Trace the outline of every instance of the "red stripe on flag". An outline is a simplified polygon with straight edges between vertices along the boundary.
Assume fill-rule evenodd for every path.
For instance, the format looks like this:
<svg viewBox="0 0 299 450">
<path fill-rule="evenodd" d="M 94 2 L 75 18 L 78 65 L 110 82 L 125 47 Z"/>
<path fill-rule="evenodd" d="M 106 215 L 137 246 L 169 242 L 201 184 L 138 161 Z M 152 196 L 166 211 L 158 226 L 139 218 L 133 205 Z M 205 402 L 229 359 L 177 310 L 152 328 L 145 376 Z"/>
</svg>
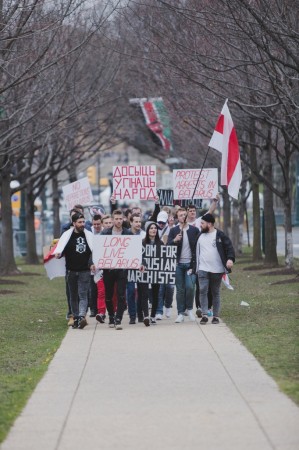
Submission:
<svg viewBox="0 0 299 450">
<path fill-rule="evenodd" d="M 223 134 L 224 126 L 224 116 L 225 115 L 221 114 L 220 115 L 217 122 L 215 129 L 217 131 L 222 134 Z"/>
<path fill-rule="evenodd" d="M 227 169 L 227 184 L 228 186 L 230 182 L 236 168 L 239 158 L 239 149 L 237 135 L 234 127 L 233 126 L 229 139 L 228 148 Z"/>
</svg>

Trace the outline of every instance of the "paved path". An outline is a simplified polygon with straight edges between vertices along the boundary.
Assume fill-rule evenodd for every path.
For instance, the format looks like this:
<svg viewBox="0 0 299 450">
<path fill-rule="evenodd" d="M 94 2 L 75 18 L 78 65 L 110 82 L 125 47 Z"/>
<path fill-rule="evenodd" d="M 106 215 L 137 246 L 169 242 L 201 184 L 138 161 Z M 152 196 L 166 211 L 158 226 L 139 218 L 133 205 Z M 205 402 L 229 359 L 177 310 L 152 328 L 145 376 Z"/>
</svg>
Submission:
<svg viewBox="0 0 299 450">
<path fill-rule="evenodd" d="M 294 450 L 299 448 L 299 408 L 277 389 L 277 385 L 264 371 L 255 359 L 241 344 L 224 324 L 200 326 L 198 321 L 174 324 L 173 320 L 164 319 L 155 326 L 145 328 L 143 324 L 128 325 L 128 316 L 124 316 L 124 330 L 118 331 L 97 323 L 93 318 L 84 330 L 69 330 L 47 371 L 2 446 L 1 450 L 68 450 L 119 449 L 142 450 L 150 449 L 167 450 L 197 449 L 214 450 L 266 450 L 271 449 Z"/>
</svg>

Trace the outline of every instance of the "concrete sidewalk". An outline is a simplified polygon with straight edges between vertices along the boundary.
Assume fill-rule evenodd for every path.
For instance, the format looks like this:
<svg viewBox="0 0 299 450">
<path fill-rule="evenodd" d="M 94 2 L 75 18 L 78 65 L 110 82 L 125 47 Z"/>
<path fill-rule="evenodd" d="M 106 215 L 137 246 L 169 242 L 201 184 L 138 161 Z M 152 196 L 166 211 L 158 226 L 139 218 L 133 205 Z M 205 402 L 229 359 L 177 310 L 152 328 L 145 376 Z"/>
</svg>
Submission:
<svg viewBox="0 0 299 450">
<path fill-rule="evenodd" d="M 164 319 L 155 326 L 146 327 L 142 324 L 128 325 L 128 316 L 124 315 L 124 330 L 109 329 L 107 324 L 99 324 L 93 319 L 89 319 L 89 326 L 82 330 L 69 330 L 44 377 L 40 382 L 1 448 L 3 450 L 30 450 L 153 449 L 262 450 L 275 449 L 294 450 L 299 448 L 299 408 L 283 394 L 254 358 L 241 344 L 224 324 L 200 326 L 199 321 L 176 324 L 171 320 Z"/>
</svg>

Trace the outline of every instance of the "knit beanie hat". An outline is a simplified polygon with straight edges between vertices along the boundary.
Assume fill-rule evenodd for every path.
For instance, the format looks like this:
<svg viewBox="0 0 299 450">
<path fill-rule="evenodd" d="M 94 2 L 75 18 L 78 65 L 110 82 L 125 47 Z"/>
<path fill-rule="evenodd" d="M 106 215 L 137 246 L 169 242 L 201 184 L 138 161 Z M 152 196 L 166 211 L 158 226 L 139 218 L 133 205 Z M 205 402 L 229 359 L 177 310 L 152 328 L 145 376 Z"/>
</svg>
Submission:
<svg viewBox="0 0 299 450">
<path fill-rule="evenodd" d="M 213 215 L 209 213 L 206 214 L 201 217 L 201 221 L 202 220 L 206 222 L 214 224 L 215 223 L 215 219 Z"/>
</svg>

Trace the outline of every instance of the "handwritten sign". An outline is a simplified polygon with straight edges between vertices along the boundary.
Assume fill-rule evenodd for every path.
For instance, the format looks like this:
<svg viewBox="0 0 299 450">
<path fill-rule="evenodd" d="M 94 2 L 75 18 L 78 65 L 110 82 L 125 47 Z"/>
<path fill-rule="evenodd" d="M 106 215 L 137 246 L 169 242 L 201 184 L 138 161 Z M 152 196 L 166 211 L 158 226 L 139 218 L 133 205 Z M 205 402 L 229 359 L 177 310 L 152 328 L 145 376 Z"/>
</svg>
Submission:
<svg viewBox="0 0 299 450">
<path fill-rule="evenodd" d="M 172 206 L 179 205 L 182 207 L 187 207 L 192 203 L 196 208 L 201 209 L 202 207 L 202 199 L 188 199 L 174 200 L 173 197 L 173 190 L 163 189 L 159 189 L 158 188 L 157 193 L 159 197 L 159 202 L 160 206 Z"/>
<path fill-rule="evenodd" d="M 156 166 L 113 166 L 113 194 L 117 200 L 154 200 L 156 195 Z"/>
<path fill-rule="evenodd" d="M 215 197 L 218 192 L 218 170 L 213 168 L 211 169 L 186 169 L 174 170 L 173 173 L 174 199 L 178 200 L 183 199 L 197 198 L 204 199 L 211 199 Z M 194 192 L 195 186 L 196 188 L 195 194 Z"/>
<path fill-rule="evenodd" d="M 66 205 L 69 210 L 73 208 L 77 204 L 85 205 L 93 202 L 93 197 L 89 181 L 87 177 L 81 179 L 69 184 L 62 187 L 64 198 Z"/>
<path fill-rule="evenodd" d="M 139 269 L 142 262 L 142 240 L 141 236 L 137 235 L 93 235 L 93 250 L 92 255 L 93 261 L 97 269 Z"/>
<path fill-rule="evenodd" d="M 128 281 L 155 284 L 175 284 L 175 278 L 177 255 L 177 246 L 169 245 L 170 246 L 163 245 L 159 247 L 151 245 L 145 245 L 143 248 L 143 262 L 145 262 L 146 269 L 143 273 L 138 270 L 129 270 L 128 275 Z"/>
</svg>

